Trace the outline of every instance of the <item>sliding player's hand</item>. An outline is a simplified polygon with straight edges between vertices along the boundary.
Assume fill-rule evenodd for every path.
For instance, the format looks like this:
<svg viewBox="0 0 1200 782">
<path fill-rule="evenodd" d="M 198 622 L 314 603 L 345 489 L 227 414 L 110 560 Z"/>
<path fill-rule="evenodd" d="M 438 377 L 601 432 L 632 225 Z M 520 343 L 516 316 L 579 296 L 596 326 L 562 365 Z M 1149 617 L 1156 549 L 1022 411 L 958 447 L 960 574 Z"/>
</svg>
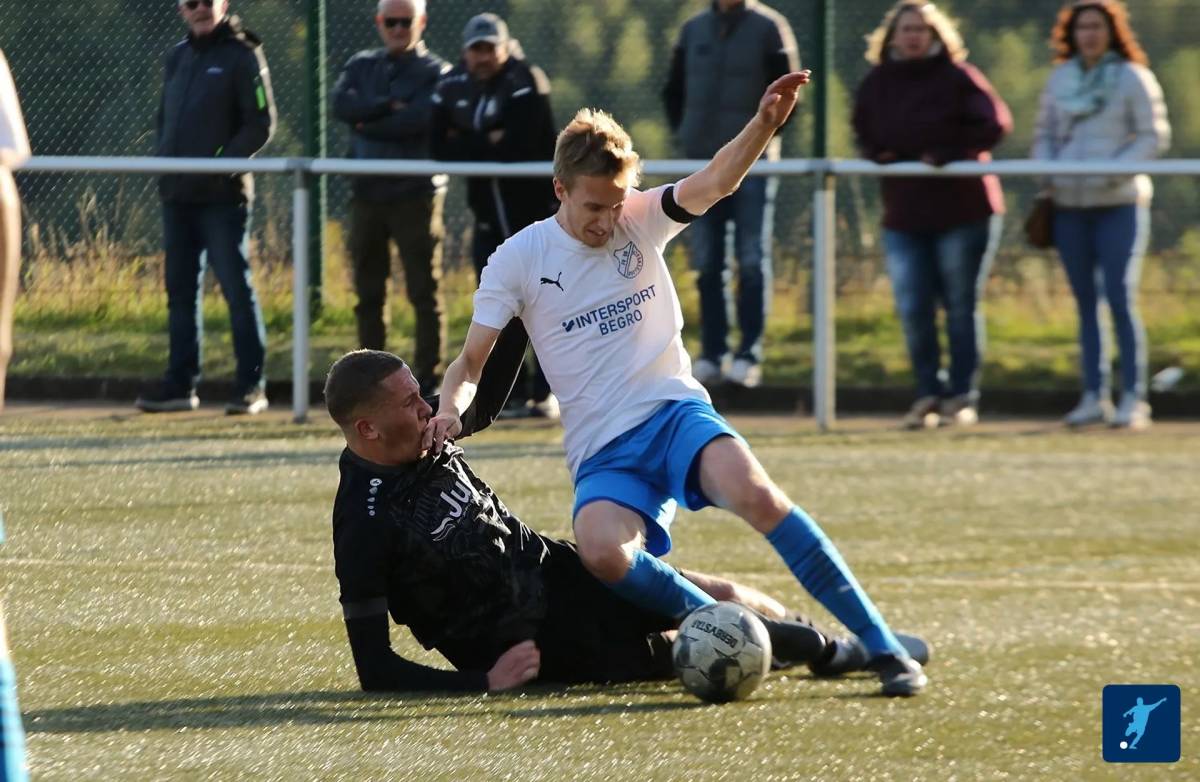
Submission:
<svg viewBox="0 0 1200 782">
<path fill-rule="evenodd" d="M 422 440 L 422 450 L 432 451 L 435 455 L 441 452 L 446 441 L 454 439 L 462 430 L 462 425 L 460 417 L 452 412 L 440 412 L 435 416 L 430 418 L 423 433 Z"/>
<path fill-rule="evenodd" d="M 540 669 L 540 652 L 533 640 L 527 640 L 512 647 L 501 655 L 487 675 L 489 691 L 500 691 L 518 687 L 537 677 Z"/>
<path fill-rule="evenodd" d="M 787 74 L 774 81 L 766 90 L 759 106 L 758 115 L 770 128 L 778 128 L 786 121 L 796 105 L 799 88 L 811 82 L 811 71 L 806 70 Z"/>
</svg>

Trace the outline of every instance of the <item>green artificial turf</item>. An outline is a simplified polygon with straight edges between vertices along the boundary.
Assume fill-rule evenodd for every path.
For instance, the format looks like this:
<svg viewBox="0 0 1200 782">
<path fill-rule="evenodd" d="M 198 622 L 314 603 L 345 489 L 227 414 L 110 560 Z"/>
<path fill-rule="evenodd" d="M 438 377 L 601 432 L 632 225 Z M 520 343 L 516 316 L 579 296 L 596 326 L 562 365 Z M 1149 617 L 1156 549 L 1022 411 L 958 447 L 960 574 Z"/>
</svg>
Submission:
<svg viewBox="0 0 1200 782">
<path fill-rule="evenodd" d="M 907 701 L 881 699 L 869 677 L 818 682 L 801 671 L 772 676 L 748 702 L 703 706 L 673 682 L 561 689 L 534 688 L 498 696 L 377 697 L 358 693 L 332 573 L 329 514 L 340 442 L 327 420 L 295 427 L 283 411 L 250 420 L 228 420 L 212 409 L 166 417 L 14 406 L 0 420 L 0 497 L 9 539 L 0 550 L 2 586 L 34 779 L 46 779 L 751 780 L 804 779 L 1182 779 L 1199 777 L 1200 631 L 1200 425 L 1169 423 L 1145 433 L 1067 433 L 1047 423 L 991 422 L 971 431 L 903 434 L 861 419 L 823 436 L 800 418 L 735 418 L 778 483 L 819 519 L 895 627 L 924 635 L 935 645 L 928 693 Z M 571 492 L 555 426 L 505 423 L 465 443 L 476 470 L 528 524 L 548 534 L 568 535 Z M 1175 766 L 1107 766 L 1100 757 L 1101 691 L 1106 683 L 1176 683 L 1183 689 L 1183 760 Z M 731 517 L 712 511 L 679 514 L 673 563 L 738 578 L 824 620 L 762 539 Z M 424 662 L 445 665 L 394 627 L 395 648 Z"/>
</svg>

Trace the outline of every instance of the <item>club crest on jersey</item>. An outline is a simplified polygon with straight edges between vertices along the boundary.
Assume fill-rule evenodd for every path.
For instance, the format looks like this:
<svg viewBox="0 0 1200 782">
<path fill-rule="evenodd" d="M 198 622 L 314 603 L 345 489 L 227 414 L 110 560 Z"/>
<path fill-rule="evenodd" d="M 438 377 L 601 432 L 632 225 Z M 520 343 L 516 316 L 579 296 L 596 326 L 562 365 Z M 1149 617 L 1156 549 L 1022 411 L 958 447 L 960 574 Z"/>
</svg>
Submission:
<svg viewBox="0 0 1200 782">
<path fill-rule="evenodd" d="M 640 274 L 644 264 L 643 254 L 631 240 L 628 244 L 613 253 L 616 259 L 618 272 L 625 278 L 634 279 Z"/>
</svg>

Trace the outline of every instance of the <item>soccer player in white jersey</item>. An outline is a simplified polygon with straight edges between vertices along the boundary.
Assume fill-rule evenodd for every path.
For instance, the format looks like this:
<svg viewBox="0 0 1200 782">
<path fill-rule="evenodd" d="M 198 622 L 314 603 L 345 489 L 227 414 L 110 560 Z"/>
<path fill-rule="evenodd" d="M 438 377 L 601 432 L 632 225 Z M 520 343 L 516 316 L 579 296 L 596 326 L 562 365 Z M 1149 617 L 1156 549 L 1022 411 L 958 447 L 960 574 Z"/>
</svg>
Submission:
<svg viewBox="0 0 1200 782">
<path fill-rule="evenodd" d="M 423 445 L 437 451 L 461 430 L 460 415 L 470 406 L 483 367 L 504 325 L 514 316 L 522 319 L 562 410 L 565 449 L 575 485 L 574 532 L 582 560 L 590 572 L 630 602 L 678 618 L 713 600 L 657 558 L 671 550 L 670 527 L 678 502 L 693 510 L 714 505 L 735 513 L 768 538 L 801 584 L 865 644 L 886 695 L 914 695 L 928 682 L 922 668 L 904 650 L 820 527 L 773 483 L 741 437 L 713 408 L 705 389 L 694 380 L 680 334 L 683 314 L 662 253 L 670 238 L 736 188 L 795 106 L 798 89 L 809 81 L 808 71 L 782 76 L 767 88 L 755 117 L 703 169 L 673 185 L 638 191 L 639 159 L 625 130 L 606 112 L 582 109 L 558 136 L 554 164 L 557 214 L 517 232 L 492 254 L 475 295 L 473 319 L 462 352 L 446 371 L 438 414 L 427 424 Z"/>
</svg>

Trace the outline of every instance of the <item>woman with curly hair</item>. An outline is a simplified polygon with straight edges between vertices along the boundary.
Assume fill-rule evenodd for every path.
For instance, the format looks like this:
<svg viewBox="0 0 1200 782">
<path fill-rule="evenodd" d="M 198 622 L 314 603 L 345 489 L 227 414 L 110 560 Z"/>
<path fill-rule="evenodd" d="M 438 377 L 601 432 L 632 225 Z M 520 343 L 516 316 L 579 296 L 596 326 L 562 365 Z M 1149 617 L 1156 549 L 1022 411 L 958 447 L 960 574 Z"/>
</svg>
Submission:
<svg viewBox="0 0 1200 782">
<path fill-rule="evenodd" d="M 1126 176 L 1052 177 L 1044 184 L 1054 204 L 1053 241 L 1060 255 L 1078 308 L 1083 393 L 1079 404 L 1065 416 L 1065 424 L 1079 426 L 1106 421 L 1117 427 L 1142 428 L 1150 423 L 1150 408 L 1146 400 L 1147 349 L 1144 331 L 1135 306 L 1141 263 L 1148 239 L 1152 185 L 1148 175 Z M 1079 0 L 1060 10 L 1051 40 L 1058 66 L 1052 73 L 1041 96 L 1032 154 L 1035 159 L 1064 161 L 1087 160 L 1137 161 L 1153 159 L 1168 148 L 1171 133 L 1160 87 L 1131 28 L 1126 6 L 1118 0 Z M 1120 352 L 1121 397 L 1114 411 L 1110 398 L 1110 360 L 1098 319 L 1101 290 L 1107 300 Z"/>
<path fill-rule="evenodd" d="M 939 178 L 895 177 L 882 179 L 884 241 L 888 270 L 916 381 L 916 401 L 904 419 L 904 427 L 916 429 L 941 423 L 973 424 L 977 418 L 978 380 L 985 329 L 977 306 L 1000 233 L 1005 200 L 996 176 Z M 966 62 L 967 51 L 954 24 L 933 3 L 900 0 L 868 38 L 867 60 L 875 64 L 857 90 L 853 121 L 859 147 L 865 157 L 880 163 L 922 161 L 939 166 L 955 160 L 991 160 L 989 151 L 1012 129 L 1011 113 L 981 72 Z M 937 314 L 939 302 L 945 309 L 949 356 L 948 383 L 942 383 Z"/>
</svg>

